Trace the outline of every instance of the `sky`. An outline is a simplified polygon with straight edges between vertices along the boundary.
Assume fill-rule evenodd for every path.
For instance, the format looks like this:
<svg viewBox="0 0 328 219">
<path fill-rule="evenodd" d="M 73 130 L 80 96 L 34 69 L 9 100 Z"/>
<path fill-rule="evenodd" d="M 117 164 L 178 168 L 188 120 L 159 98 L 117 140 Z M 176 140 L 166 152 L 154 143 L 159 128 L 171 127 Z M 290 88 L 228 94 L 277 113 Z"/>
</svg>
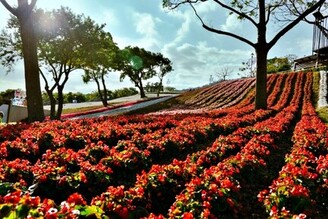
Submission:
<svg viewBox="0 0 328 219">
<path fill-rule="evenodd" d="M 215 81 L 219 79 L 217 73 L 227 68 L 233 72 L 227 78 L 239 78 L 237 74 L 243 62 L 248 60 L 254 52 L 253 48 L 244 43 L 226 36 L 205 31 L 190 6 L 182 6 L 174 10 L 163 9 L 161 0 L 38 0 L 35 7 L 47 10 L 57 9 L 62 6 L 69 7 L 76 14 L 82 14 L 88 16 L 99 24 L 106 24 L 105 30 L 111 33 L 114 41 L 121 48 L 128 46 L 137 46 L 153 52 L 160 52 L 172 61 L 174 70 L 164 77 L 164 86 L 174 87 L 178 89 L 186 89 L 199 87 L 209 84 L 211 75 Z M 301 23 L 285 35 L 270 51 L 269 58 L 286 56 L 290 53 L 300 57 L 311 55 L 312 47 L 312 25 Z M 197 9 L 204 20 L 209 24 L 224 30 L 233 32 L 248 38 L 254 42 L 256 38 L 256 31 L 248 23 L 237 20 L 235 16 L 228 16 L 228 12 L 208 1 L 199 5 Z M 24 75 L 24 69 L 22 61 L 15 66 L 13 72 L 7 73 L 4 67 L 0 65 L 0 92 L 9 89 L 20 89 L 25 90 Z M 82 71 L 72 72 L 63 92 L 76 92 L 89 93 L 96 90 L 96 84 L 91 82 L 87 85 L 82 82 Z M 118 72 L 111 72 L 106 79 L 106 83 L 109 90 L 114 90 L 126 87 L 135 87 L 128 78 L 120 82 Z M 10 13 L 0 4 L 0 31 L 5 27 Z M 279 28 L 279 26 L 273 26 L 268 29 L 268 35 L 272 36 Z M 13 5 L 17 4 L 17 0 L 6 0 L 9 4 Z M 44 90 L 41 78 L 41 89 Z"/>
</svg>

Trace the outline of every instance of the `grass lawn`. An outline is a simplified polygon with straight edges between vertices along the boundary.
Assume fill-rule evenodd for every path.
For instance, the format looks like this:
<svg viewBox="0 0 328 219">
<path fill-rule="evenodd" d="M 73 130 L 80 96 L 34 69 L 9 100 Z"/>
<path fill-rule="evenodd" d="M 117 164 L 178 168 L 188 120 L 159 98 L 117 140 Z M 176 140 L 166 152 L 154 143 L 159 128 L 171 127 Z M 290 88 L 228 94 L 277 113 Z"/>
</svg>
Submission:
<svg viewBox="0 0 328 219">
<path fill-rule="evenodd" d="M 90 111 L 98 109 L 103 108 L 103 105 L 100 105 L 96 106 L 91 106 L 87 107 L 73 108 L 63 109 L 63 114 L 79 113 L 84 112 Z"/>
</svg>

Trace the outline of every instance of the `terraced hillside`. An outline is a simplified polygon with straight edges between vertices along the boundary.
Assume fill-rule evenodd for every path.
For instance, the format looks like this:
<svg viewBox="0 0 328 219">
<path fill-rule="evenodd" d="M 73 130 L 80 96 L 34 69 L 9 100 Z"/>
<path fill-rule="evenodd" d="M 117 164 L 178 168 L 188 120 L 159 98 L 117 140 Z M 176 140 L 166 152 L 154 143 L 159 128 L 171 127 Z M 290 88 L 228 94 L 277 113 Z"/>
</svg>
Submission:
<svg viewBox="0 0 328 219">
<path fill-rule="evenodd" d="M 179 104 L 170 109 L 151 114 L 107 117 L 69 121 L 54 121 L 41 123 L 1 126 L 0 165 L 0 218 L 184 218 L 324 218 L 328 210 L 328 154 L 328 129 L 317 116 L 311 101 L 313 73 L 296 73 L 271 75 L 268 79 L 268 110 L 254 110 L 254 79 L 227 81 L 180 96 Z"/>
</svg>

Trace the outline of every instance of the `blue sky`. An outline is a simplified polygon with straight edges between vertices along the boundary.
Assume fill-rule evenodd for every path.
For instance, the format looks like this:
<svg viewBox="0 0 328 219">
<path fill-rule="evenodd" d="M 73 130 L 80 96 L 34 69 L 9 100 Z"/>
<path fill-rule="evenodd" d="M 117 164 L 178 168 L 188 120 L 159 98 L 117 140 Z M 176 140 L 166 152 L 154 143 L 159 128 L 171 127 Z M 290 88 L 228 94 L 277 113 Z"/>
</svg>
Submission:
<svg viewBox="0 0 328 219">
<path fill-rule="evenodd" d="M 201 27 L 201 23 L 197 19 L 190 7 L 185 6 L 173 11 L 162 8 L 160 0 L 57 0 L 37 0 L 37 7 L 50 10 L 64 5 L 71 8 L 74 13 L 89 16 L 99 24 L 106 23 L 106 30 L 111 33 L 115 42 L 122 48 L 129 45 L 141 47 L 153 52 L 160 52 L 172 61 L 174 70 L 164 78 L 164 84 L 179 89 L 184 89 L 202 86 L 209 83 L 210 74 L 217 81 L 216 73 L 226 67 L 234 71 L 228 78 L 236 78 L 241 63 L 248 60 L 253 49 L 244 43 L 228 37 L 208 32 Z M 280 57 L 289 54 L 294 54 L 300 57 L 311 54 L 312 40 L 312 26 L 302 23 L 282 38 L 270 52 L 269 57 Z M 241 22 L 232 16 L 227 16 L 227 12 L 210 3 L 202 3 L 198 8 L 205 21 L 217 27 L 237 33 L 254 40 L 257 33 L 247 23 Z M 0 66 L 0 91 L 19 88 L 25 90 L 23 68 L 22 63 L 18 63 L 14 71 L 6 75 L 4 68 Z M 87 93 L 96 90 L 96 84 L 92 83 L 86 85 L 82 83 L 81 72 L 73 72 L 63 92 L 80 92 Z M 119 80 L 119 73 L 110 73 L 107 79 L 108 89 L 113 90 L 125 87 L 133 87 L 128 78 L 121 82 Z M 0 4 L 0 29 L 4 28 L 10 13 Z M 274 33 L 280 26 L 275 26 L 269 28 L 269 33 Z M 18 0 L 6 0 L 12 5 Z"/>
</svg>

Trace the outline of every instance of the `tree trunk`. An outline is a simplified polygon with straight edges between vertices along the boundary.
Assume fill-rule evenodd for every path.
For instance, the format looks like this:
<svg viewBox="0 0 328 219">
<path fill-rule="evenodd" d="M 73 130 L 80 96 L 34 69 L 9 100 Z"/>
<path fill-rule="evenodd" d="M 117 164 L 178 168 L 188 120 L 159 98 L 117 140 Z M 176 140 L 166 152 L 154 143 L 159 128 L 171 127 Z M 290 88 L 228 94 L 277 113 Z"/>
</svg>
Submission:
<svg viewBox="0 0 328 219">
<path fill-rule="evenodd" d="M 255 109 L 267 109 L 267 91 L 266 87 L 267 81 L 267 55 L 268 51 L 260 47 L 256 49 L 257 59 L 256 64 L 256 90 L 255 105 Z"/>
<path fill-rule="evenodd" d="M 107 100 L 105 100 L 104 96 L 102 95 L 104 95 L 101 89 L 99 81 L 97 78 L 94 78 L 95 81 L 97 85 L 97 88 L 99 96 L 104 107 L 107 107 L 108 105 Z"/>
<path fill-rule="evenodd" d="M 63 88 L 65 86 L 58 86 L 58 106 L 57 110 L 56 117 L 55 119 L 59 120 L 61 117 L 61 113 L 62 115 L 64 101 Z"/>
<path fill-rule="evenodd" d="M 139 87 L 138 87 L 140 92 L 140 96 L 141 98 L 145 98 L 146 97 L 142 82 L 141 78 L 139 81 Z"/>
<path fill-rule="evenodd" d="M 52 91 L 48 89 L 46 89 L 46 91 L 48 95 L 50 102 L 50 118 L 51 120 L 55 119 L 56 111 L 56 99 L 55 99 Z"/>
<path fill-rule="evenodd" d="M 108 106 L 108 102 L 106 101 L 108 101 L 107 94 L 107 89 L 104 76 L 104 73 L 102 73 L 101 78 L 103 87 L 103 91 L 104 95 L 103 102 L 104 107 L 107 107 Z"/>
<path fill-rule="evenodd" d="M 258 35 L 257 44 L 255 45 L 256 55 L 257 56 L 256 63 L 256 88 L 255 105 L 255 109 L 267 109 L 267 93 L 266 89 L 267 77 L 267 57 L 269 49 L 269 47 L 266 41 L 266 12 L 265 1 L 259 1 L 259 22 L 257 28 Z"/>
<path fill-rule="evenodd" d="M 159 86 L 157 90 L 157 98 L 158 96 L 159 98 L 160 92 L 162 89 L 162 78 L 159 83 Z"/>
<path fill-rule="evenodd" d="M 28 122 L 43 121 L 45 117 L 43 107 L 42 97 L 40 85 L 40 79 L 38 63 L 37 50 L 37 41 L 34 29 L 33 20 L 31 13 L 28 13 L 21 9 L 17 17 L 20 23 L 20 27 L 23 50 L 26 89 L 27 99 Z"/>
</svg>

